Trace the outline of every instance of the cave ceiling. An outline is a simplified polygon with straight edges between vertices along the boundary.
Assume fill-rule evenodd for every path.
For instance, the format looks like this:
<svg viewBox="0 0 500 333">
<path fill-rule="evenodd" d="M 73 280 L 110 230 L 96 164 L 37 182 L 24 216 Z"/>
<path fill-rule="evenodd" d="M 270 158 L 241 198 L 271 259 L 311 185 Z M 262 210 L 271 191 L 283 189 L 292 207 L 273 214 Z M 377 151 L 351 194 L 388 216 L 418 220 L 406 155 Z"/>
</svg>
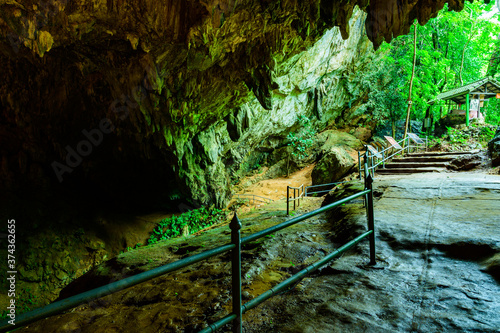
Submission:
<svg viewBox="0 0 500 333">
<path fill-rule="evenodd" d="M 258 0 L 42 0 L 0 0 L 0 132 L 2 163 L 2 182 L 12 185 L 18 177 L 31 178 L 43 186 L 57 180 L 50 168 L 52 161 L 61 161 L 69 155 L 66 147 L 81 140 L 82 130 L 102 129 L 101 135 L 107 136 L 107 118 L 113 125 L 113 138 L 106 141 L 109 147 L 102 150 L 99 158 L 84 162 L 84 172 L 93 168 L 113 168 L 108 164 L 99 162 L 113 159 L 121 163 L 129 158 L 160 159 L 176 168 L 182 167 L 182 156 L 193 146 L 184 144 L 215 122 L 225 118 L 251 98 L 257 98 L 264 111 L 273 108 L 273 92 L 277 87 L 274 78 L 286 71 L 285 63 L 313 45 L 328 29 L 337 26 L 344 40 L 350 35 L 349 21 L 356 7 L 367 13 L 365 33 L 377 49 L 382 42 L 407 33 L 415 18 L 423 25 L 448 3 L 450 10 L 463 10 L 464 0 L 359 0 L 355 1 L 287 0 L 278 1 Z M 42 181 L 44 174 L 51 174 L 51 180 Z M 96 133 L 93 140 L 100 143 L 100 136 Z"/>
</svg>

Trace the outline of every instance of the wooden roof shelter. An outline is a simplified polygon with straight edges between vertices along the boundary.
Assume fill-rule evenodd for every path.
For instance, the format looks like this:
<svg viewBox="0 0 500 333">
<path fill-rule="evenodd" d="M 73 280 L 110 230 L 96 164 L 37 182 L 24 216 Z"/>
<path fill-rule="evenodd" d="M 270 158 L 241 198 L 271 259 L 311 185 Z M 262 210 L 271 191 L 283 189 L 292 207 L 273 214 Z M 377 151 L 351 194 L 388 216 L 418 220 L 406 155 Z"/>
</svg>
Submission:
<svg viewBox="0 0 500 333">
<path fill-rule="evenodd" d="M 460 105 L 465 104 L 466 106 L 466 124 L 469 125 L 469 112 L 471 103 L 470 102 L 471 99 L 479 100 L 481 102 L 489 99 L 493 97 L 500 98 L 500 82 L 490 77 L 487 77 L 460 87 L 442 93 L 437 96 L 436 99 L 429 101 L 428 104 L 433 105 L 439 100 L 450 101 L 454 102 Z"/>
</svg>

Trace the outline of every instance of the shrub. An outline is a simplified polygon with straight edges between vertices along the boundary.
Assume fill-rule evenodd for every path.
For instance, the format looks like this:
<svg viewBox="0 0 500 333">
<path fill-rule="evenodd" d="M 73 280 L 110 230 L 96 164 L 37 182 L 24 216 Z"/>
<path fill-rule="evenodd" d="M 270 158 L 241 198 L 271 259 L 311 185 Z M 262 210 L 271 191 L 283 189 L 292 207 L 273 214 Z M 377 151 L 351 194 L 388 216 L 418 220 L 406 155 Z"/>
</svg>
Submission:
<svg viewBox="0 0 500 333">
<path fill-rule="evenodd" d="M 166 218 L 160 221 L 153 231 L 148 240 L 148 244 L 153 244 L 161 240 L 177 237 L 182 235 L 187 225 L 189 235 L 210 226 L 226 218 L 223 210 L 212 207 L 210 208 L 203 207 L 201 208 L 189 211 L 177 216 Z"/>
<path fill-rule="evenodd" d="M 301 127 L 297 133 L 290 132 L 287 137 L 293 149 L 292 154 L 300 159 L 304 158 L 308 156 L 306 150 L 312 146 L 314 142 L 314 138 L 317 132 L 312 128 L 311 120 L 306 117 L 302 115 L 298 117 Z"/>
<path fill-rule="evenodd" d="M 447 127 L 448 132 L 448 136 L 450 143 L 465 143 L 468 141 L 468 137 L 466 133 L 465 135 L 461 130 L 455 128 Z"/>
</svg>

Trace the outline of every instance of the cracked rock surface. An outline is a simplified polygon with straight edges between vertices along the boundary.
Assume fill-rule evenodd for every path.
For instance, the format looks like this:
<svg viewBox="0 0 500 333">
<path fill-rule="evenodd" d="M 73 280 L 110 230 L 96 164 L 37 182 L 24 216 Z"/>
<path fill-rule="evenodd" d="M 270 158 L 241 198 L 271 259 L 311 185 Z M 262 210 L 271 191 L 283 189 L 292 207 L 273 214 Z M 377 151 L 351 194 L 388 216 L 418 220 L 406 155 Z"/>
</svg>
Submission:
<svg viewBox="0 0 500 333">
<path fill-rule="evenodd" d="M 376 267 L 368 266 L 368 243 L 364 241 L 332 263 L 304 279 L 291 290 L 272 298 L 244 315 L 244 326 L 247 332 L 497 332 L 500 325 L 500 239 L 499 235 L 500 195 L 500 177 L 476 172 L 433 174 L 405 176 L 386 176 L 375 181 L 375 220 L 377 232 Z M 19 332 L 135 332 L 139 329 L 143 332 L 195 332 L 225 315 L 231 306 L 228 253 L 82 306 L 71 312 L 38 322 Z M 330 214 L 325 214 L 275 233 L 270 237 L 246 245 L 242 256 L 243 300 L 248 301 L 310 264 L 365 230 L 366 216 L 362 203 L 358 200 Z M 90 276 L 73 285 L 74 291 L 82 291 L 98 278 L 106 283 L 221 244 L 220 239 L 229 240 L 229 228 L 225 226 L 199 235 L 165 242 L 124 254 L 101 266 Z M 273 203 L 261 211 L 254 211 L 242 216 L 244 236 L 283 221 L 283 203 Z M 327 202 L 359 190 L 364 185 L 354 182 L 328 195 Z M 321 200 L 312 198 L 302 203 L 303 212 L 317 208 Z"/>
</svg>

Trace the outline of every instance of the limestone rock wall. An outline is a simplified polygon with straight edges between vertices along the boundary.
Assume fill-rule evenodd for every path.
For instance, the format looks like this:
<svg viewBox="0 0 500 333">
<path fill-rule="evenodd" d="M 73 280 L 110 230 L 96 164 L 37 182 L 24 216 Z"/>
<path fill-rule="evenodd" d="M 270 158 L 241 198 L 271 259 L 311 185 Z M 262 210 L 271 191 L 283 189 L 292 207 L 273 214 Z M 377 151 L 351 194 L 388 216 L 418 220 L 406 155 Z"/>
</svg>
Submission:
<svg viewBox="0 0 500 333">
<path fill-rule="evenodd" d="M 203 204 L 214 203 L 223 207 L 229 196 L 230 176 L 247 157 L 280 146 L 287 130 L 293 127 L 299 114 L 316 116 L 318 129 L 332 123 L 356 123 L 363 120 L 363 115 L 351 116 L 346 107 L 360 98 L 345 89 L 351 72 L 362 70 L 371 52 L 370 37 L 376 48 L 382 40 L 406 32 L 413 19 L 418 17 L 422 24 L 444 6 L 445 0 L 384 1 L 380 0 L 336 1 L 198 0 L 92 0 L 29 0 L 7 1 L 0 1 L 0 52 L 1 74 L 0 91 L 1 185 L 18 193 L 23 186 L 35 197 L 47 197 L 51 193 L 79 194 L 105 202 L 136 203 L 181 194 Z M 462 9 L 463 0 L 449 1 L 451 9 Z M 368 13 L 366 24 L 362 10 Z"/>
</svg>

